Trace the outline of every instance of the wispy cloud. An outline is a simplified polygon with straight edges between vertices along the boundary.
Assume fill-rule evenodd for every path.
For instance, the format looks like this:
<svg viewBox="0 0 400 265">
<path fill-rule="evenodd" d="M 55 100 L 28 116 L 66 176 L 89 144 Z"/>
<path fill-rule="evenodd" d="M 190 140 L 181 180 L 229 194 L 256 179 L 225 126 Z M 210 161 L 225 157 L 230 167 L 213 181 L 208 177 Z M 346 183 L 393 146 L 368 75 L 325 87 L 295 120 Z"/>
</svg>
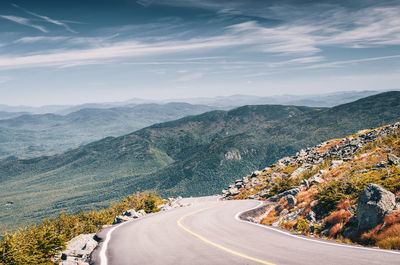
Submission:
<svg viewBox="0 0 400 265">
<path fill-rule="evenodd" d="M 145 7 L 147 7 L 151 5 L 154 1 L 155 0 L 139 0 L 135 2 Z"/>
<path fill-rule="evenodd" d="M 271 63 L 267 63 L 268 66 L 273 68 L 278 67 L 280 67 L 288 65 L 292 65 L 309 64 L 323 61 L 326 59 L 322 56 L 312 56 L 308 57 L 301 57 L 293 59 L 282 61 Z"/>
<path fill-rule="evenodd" d="M 27 43 L 44 42 L 42 41 L 49 42 L 55 42 L 62 41 L 68 39 L 67 37 L 58 36 L 58 37 L 37 36 L 36 36 L 34 37 L 23 37 L 14 41 L 14 43 Z"/>
<path fill-rule="evenodd" d="M 330 21 L 326 21 L 324 26 L 326 26 L 325 35 L 320 36 L 320 42 L 324 45 L 342 45 L 346 47 L 358 48 L 371 47 L 392 44 L 400 44 L 400 6 L 395 6 L 393 7 L 369 8 L 350 13 L 338 10 Z M 336 21 L 341 21 L 340 23 Z"/>
<path fill-rule="evenodd" d="M 242 23 L 228 27 L 231 35 L 236 37 L 236 39 L 240 39 L 250 44 L 256 45 L 256 47 L 264 52 L 272 53 L 295 54 L 315 54 L 321 50 L 316 45 L 316 41 L 312 34 L 317 30 L 314 26 L 308 26 L 286 25 L 275 27 L 264 27 L 253 21 L 248 22 Z"/>
<path fill-rule="evenodd" d="M 77 33 L 77 32 L 69 27 L 67 23 L 63 22 L 62 21 L 53 19 L 47 16 L 41 15 L 23 8 L 15 4 L 11 4 L 15 7 L 22 10 L 26 13 L 33 16 L 41 19 L 46 22 L 63 27 L 68 31 L 72 33 Z"/>
<path fill-rule="evenodd" d="M 0 68 L 19 68 L 47 66 L 80 65 L 87 63 L 93 64 L 95 62 L 99 63 L 114 59 L 123 59 L 135 57 L 144 57 L 148 55 L 179 53 L 196 50 L 203 50 L 227 47 L 234 45 L 240 45 L 242 42 L 231 40 L 227 38 L 216 37 L 212 38 L 193 39 L 184 41 L 171 41 L 152 44 L 142 43 L 135 41 L 129 41 L 113 43 L 105 47 L 99 47 L 84 49 L 66 50 L 49 53 L 25 56 L 12 57 L 0 56 Z"/>
<path fill-rule="evenodd" d="M 343 47 L 348 48 L 371 47 L 379 47 L 389 44 L 395 45 L 400 43 L 400 5 L 392 7 L 373 7 L 352 11 L 342 9 L 328 10 L 330 16 L 324 15 L 318 23 L 308 17 L 290 20 L 278 25 L 265 25 L 255 21 L 249 21 L 224 27 L 220 33 L 213 36 L 198 35 L 198 37 L 186 39 L 171 37 L 160 38 L 159 35 L 138 39 L 126 39 L 121 42 L 122 37 L 117 34 L 109 37 L 46 37 L 26 37 L 18 39 L 14 43 L 30 43 L 42 41 L 58 42 L 63 40 L 63 45 L 56 51 L 44 51 L 34 54 L 11 57 L 4 56 L 0 57 L 0 68 L 17 68 L 49 66 L 70 67 L 79 65 L 114 62 L 118 60 L 135 64 L 183 64 L 174 60 L 170 62 L 164 62 L 157 59 L 158 55 L 165 55 L 183 54 L 187 57 L 187 52 L 196 51 L 196 55 L 205 59 L 189 62 L 195 64 L 208 64 L 217 50 L 223 56 L 229 55 L 231 50 L 245 56 L 247 52 L 283 55 L 282 57 L 275 56 L 274 62 L 266 62 L 263 66 L 279 68 L 291 65 L 310 68 L 325 67 L 337 67 L 349 64 L 366 62 L 373 59 L 369 58 L 350 61 L 330 62 L 323 56 L 323 52 L 326 47 Z M 37 14 L 30 11 L 25 11 L 50 23 L 64 26 L 55 20 Z M 131 58 L 147 58 L 152 59 L 142 62 L 135 61 Z M 27 23 L 30 21 L 22 18 L 17 23 Z M 389 57 L 378 57 L 373 60 L 383 60 Z M 212 5 L 212 1 L 206 1 L 206 5 Z M 17 17 L 7 16 L 9 20 Z M 231 12 L 229 8 L 222 12 Z M 306 64 L 313 64 L 308 66 L 302 66 Z M 392 58 L 397 58 L 395 54 Z"/>
<path fill-rule="evenodd" d="M 0 76 L 0 84 L 6 83 L 10 81 L 11 79 L 12 81 L 12 78 L 8 76 Z"/>
<path fill-rule="evenodd" d="M 311 66 L 305 66 L 304 69 L 329 68 L 340 67 L 346 65 L 359 63 L 366 62 L 376 61 L 385 60 L 396 59 L 400 58 L 400 55 L 392 55 L 390 56 L 386 56 L 374 57 L 358 59 L 348 60 L 336 61 L 324 63 L 309 65 Z"/>
<path fill-rule="evenodd" d="M 48 32 L 46 28 L 42 26 L 34 24 L 28 19 L 21 17 L 9 15 L 0 15 L 1 18 L 17 23 L 22 25 L 31 27 L 41 31 L 42 32 L 46 33 Z"/>
<path fill-rule="evenodd" d="M 198 73 L 194 73 L 186 74 L 177 79 L 176 78 L 176 82 L 187 82 L 202 78 L 204 75 L 203 73 L 197 72 Z"/>
</svg>

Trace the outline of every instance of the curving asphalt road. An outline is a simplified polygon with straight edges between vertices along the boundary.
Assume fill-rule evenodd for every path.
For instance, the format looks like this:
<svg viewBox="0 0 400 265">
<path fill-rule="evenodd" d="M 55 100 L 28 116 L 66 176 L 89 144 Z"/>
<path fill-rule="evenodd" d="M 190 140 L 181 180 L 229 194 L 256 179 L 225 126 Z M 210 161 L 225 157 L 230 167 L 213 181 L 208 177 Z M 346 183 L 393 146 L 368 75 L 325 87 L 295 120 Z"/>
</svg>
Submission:
<svg viewBox="0 0 400 265">
<path fill-rule="evenodd" d="M 260 203 L 252 200 L 219 202 L 216 197 L 202 197 L 204 198 L 184 199 L 188 202 L 193 202 L 192 206 L 176 209 L 169 211 L 150 215 L 103 231 L 98 236 L 104 240 L 93 255 L 93 265 L 122 265 L 171 264 L 175 265 L 242 264 L 295 265 L 295 264 L 360 265 L 374 264 L 379 265 L 400 264 L 400 252 L 350 246 L 323 240 L 316 240 L 301 236 L 277 229 L 240 221 L 237 217 L 237 213 L 256 207 Z"/>
</svg>

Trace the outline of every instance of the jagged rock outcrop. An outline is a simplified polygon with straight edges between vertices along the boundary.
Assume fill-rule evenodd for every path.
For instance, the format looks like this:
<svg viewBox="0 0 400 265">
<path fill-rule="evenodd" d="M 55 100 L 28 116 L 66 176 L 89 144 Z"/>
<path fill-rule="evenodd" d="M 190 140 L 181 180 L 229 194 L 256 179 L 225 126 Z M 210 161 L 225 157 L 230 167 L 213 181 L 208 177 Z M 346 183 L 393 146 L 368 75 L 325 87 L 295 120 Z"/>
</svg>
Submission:
<svg viewBox="0 0 400 265">
<path fill-rule="evenodd" d="M 394 209 L 395 205 L 395 198 L 394 194 L 380 186 L 372 183 L 367 185 L 363 192 L 361 194 L 358 200 L 357 214 L 358 224 L 358 230 L 365 230 L 373 228 L 382 221 L 383 217 L 388 213 Z"/>
</svg>

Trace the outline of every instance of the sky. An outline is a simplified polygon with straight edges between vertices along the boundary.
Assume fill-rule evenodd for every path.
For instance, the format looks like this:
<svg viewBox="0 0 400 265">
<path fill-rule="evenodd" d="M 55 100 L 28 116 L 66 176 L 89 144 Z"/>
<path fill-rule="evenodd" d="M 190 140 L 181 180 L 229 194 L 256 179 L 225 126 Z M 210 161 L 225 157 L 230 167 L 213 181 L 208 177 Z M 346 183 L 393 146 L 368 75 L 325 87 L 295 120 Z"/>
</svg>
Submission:
<svg viewBox="0 0 400 265">
<path fill-rule="evenodd" d="M 343 0 L 150 0 L 0 0 L 0 104 L 33 106 L 128 100 L 132 98 L 162 99 L 224 96 L 238 94 L 265 96 L 285 94 L 311 94 L 355 90 L 387 90 L 400 88 L 400 1 Z"/>
</svg>

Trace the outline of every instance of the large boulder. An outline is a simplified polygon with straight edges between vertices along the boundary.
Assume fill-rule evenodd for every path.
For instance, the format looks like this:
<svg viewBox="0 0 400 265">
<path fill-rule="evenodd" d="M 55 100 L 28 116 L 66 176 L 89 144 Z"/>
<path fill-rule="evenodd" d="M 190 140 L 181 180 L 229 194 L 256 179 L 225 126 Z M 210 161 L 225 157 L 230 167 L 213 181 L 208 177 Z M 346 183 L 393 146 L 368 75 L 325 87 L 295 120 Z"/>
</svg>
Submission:
<svg viewBox="0 0 400 265">
<path fill-rule="evenodd" d="M 358 200 L 357 216 L 358 222 L 358 230 L 365 230 L 373 228 L 380 223 L 385 215 L 394 209 L 395 205 L 395 198 L 394 194 L 380 186 L 376 184 L 370 183 L 366 187 L 361 194 Z"/>
<path fill-rule="evenodd" d="M 95 234 L 82 234 L 76 237 L 75 237 L 68 242 L 65 250 L 62 252 L 60 265 L 88 265 L 90 255 L 99 243 L 94 239 Z"/>
</svg>

